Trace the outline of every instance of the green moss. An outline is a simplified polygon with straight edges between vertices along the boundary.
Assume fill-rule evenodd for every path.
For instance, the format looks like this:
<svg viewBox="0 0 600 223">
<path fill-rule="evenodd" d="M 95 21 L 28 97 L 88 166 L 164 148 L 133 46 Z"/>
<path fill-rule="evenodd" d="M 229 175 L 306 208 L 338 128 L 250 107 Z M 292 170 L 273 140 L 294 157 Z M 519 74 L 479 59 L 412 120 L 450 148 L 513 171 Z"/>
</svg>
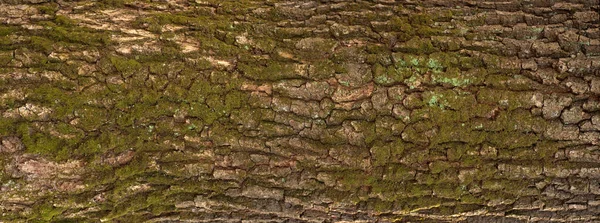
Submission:
<svg viewBox="0 0 600 223">
<path fill-rule="evenodd" d="M 63 15 L 56 15 L 54 18 L 54 23 L 55 21 L 56 25 L 63 27 L 72 27 L 78 24 L 77 23 L 75 20 L 74 20 L 67 17 Z"/>
<path fill-rule="evenodd" d="M 412 14 L 409 18 L 409 20 L 411 24 L 420 25 L 425 25 L 432 24 L 433 22 L 433 17 L 431 14 L 421 13 L 419 14 Z"/>
<path fill-rule="evenodd" d="M 0 37 L 5 37 L 15 33 L 20 30 L 19 26 L 12 26 L 6 25 L 2 24 L 4 25 L 0 25 Z"/>
<path fill-rule="evenodd" d="M 533 93 L 505 90 L 499 90 L 486 88 L 482 88 L 477 95 L 477 100 L 481 102 L 492 104 L 497 104 L 501 107 L 510 110 L 520 109 L 523 108 L 528 109 L 532 108 L 535 104 L 531 99 L 533 97 Z"/>
<path fill-rule="evenodd" d="M 423 38 L 415 37 L 413 37 L 405 43 L 401 45 L 398 46 L 398 50 L 402 52 L 416 54 L 429 54 L 437 51 L 437 50 L 433 45 L 431 41 L 431 40 Z"/>
<path fill-rule="evenodd" d="M 225 96 L 225 107 L 227 111 L 231 111 L 232 110 L 241 108 L 244 104 L 246 104 L 248 99 L 248 95 L 246 93 L 239 91 L 232 91 Z"/>
<path fill-rule="evenodd" d="M 60 42 L 73 43 L 85 45 L 96 46 L 96 47 L 110 45 L 110 37 L 107 33 L 89 28 L 77 26 L 77 22 L 66 17 L 62 16 L 56 16 L 55 20 L 51 22 L 46 21 L 39 24 L 45 27 L 45 29 L 33 32 L 38 36 L 43 37 L 51 40 L 55 42 Z"/>
<path fill-rule="evenodd" d="M 462 111 L 457 111 L 445 109 L 443 109 L 439 107 L 433 107 L 429 109 L 429 113 L 431 116 L 431 120 L 439 125 L 451 125 L 461 123 L 467 123 L 470 117 L 469 113 L 466 113 Z"/>
<path fill-rule="evenodd" d="M 432 58 L 430 58 L 427 63 L 427 67 L 433 70 L 433 72 L 438 73 L 436 72 L 441 72 L 444 68 L 440 62 Z"/>
<path fill-rule="evenodd" d="M 125 77 L 133 75 L 133 74 L 143 67 L 140 63 L 133 59 L 129 59 L 121 57 L 117 57 L 113 56 L 114 57 L 110 57 L 110 59 L 112 63 L 118 71 L 122 73 Z"/>
<path fill-rule="evenodd" d="M 442 202 L 442 198 L 435 196 L 421 196 L 417 197 L 413 197 L 409 200 L 406 202 L 409 203 L 409 209 L 418 209 L 426 207 L 431 208 L 429 207 L 433 207 L 440 206 Z"/>
<path fill-rule="evenodd" d="M 55 207 L 54 205 L 47 203 L 42 203 L 44 204 L 39 204 L 35 206 L 35 215 L 34 219 L 29 219 L 32 220 L 41 220 L 45 222 L 47 222 L 51 221 L 56 218 L 64 212 L 66 210 L 63 208 Z"/>
<path fill-rule="evenodd" d="M 31 39 L 31 43 L 35 48 L 36 49 L 41 49 L 44 53 L 48 54 L 52 52 L 53 50 L 54 42 L 48 39 L 42 37 L 32 36 Z"/>
<path fill-rule="evenodd" d="M 371 152 L 373 160 L 373 165 L 378 166 L 385 166 L 387 163 L 390 157 L 390 148 L 383 143 L 377 143 L 377 144 L 371 147 Z"/>
<path fill-rule="evenodd" d="M 150 163 L 150 161 L 147 156 L 143 155 L 137 155 L 135 158 L 126 165 L 119 168 L 115 171 L 115 176 L 122 180 L 125 179 L 144 173 Z"/>
<path fill-rule="evenodd" d="M 390 27 L 389 31 L 395 31 L 398 33 L 397 38 L 400 41 L 406 41 L 410 39 L 415 33 L 415 31 L 408 20 L 408 19 L 400 17 L 394 17 L 394 18 L 390 20 Z"/>
<path fill-rule="evenodd" d="M 438 107 L 442 109 L 451 109 L 459 111 L 476 106 L 476 101 L 475 96 L 470 93 L 465 91 L 455 90 L 440 90 L 434 91 L 429 91 L 424 93 L 423 98 L 424 102 L 431 107 Z"/>
<path fill-rule="evenodd" d="M 338 177 L 338 182 L 342 184 L 343 189 L 346 191 L 351 191 L 355 190 L 360 187 L 369 183 L 369 175 L 362 171 L 358 170 L 340 170 L 333 173 L 331 174 L 333 175 L 337 177 Z"/>
<path fill-rule="evenodd" d="M 54 123 L 51 125 L 49 125 L 49 127 L 55 130 L 59 135 L 64 136 L 66 144 L 70 147 L 75 145 L 78 144 L 81 139 L 85 136 L 85 132 L 67 123 L 61 122 L 57 122 L 59 123 Z"/>
<path fill-rule="evenodd" d="M 159 39 L 164 40 L 173 41 L 176 35 L 174 32 L 170 31 L 166 31 L 161 33 L 160 32 Z"/>
<path fill-rule="evenodd" d="M 381 213 L 390 212 L 392 209 L 394 203 L 390 201 L 373 200 L 373 201 L 368 203 L 370 209 L 374 210 L 377 212 Z"/>
<path fill-rule="evenodd" d="M 406 196 L 411 197 L 417 197 L 428 196 L 432 195 L 432 191 L 430 187 L 431 186 L 421 184 L 413 183 L 409 184 L 407 184 L 406 188 L 407 189 L 402 192 L 407 194 L 406 195 Z"/>
<path fill-rule="evenodd" d="M 169 213 L 175 211 L 176 209 L 175 205 L 171 204 L 164 204 L 158 203 L 156 204 L 152 204 L 150 207 L 151 212 L 155 215 L 161 215 L 159 214 Z M 143 218 L 144 220 L 147 218 Z"/>
<path fill-rule="evenodd" d="M 153 15 L 154 16 L 152 17 L 157 19 L 160 25 L 172 24 L 181 25 L 188 25 L 196 21 L 194 18 L 185 15 L 180 13 L 158 13 Z"/>
<path fill-rule="evenodd" d="M 402 165 L 394 164 L 388 164 L 384 167 L 383 172 L 383 180 L 387 180 L 393 182 L 398 182 L 410 180 L 414 178 L 415 172 L 408 167 Z"/>
<path fill-rule="evenodd" d="M 445 72 L 435 72 L 432 76 L 432 82 L 435 83 L 453 86 L 454 87 L 461 87 L 465 86 L 470 85 L 474 82 L 471 78 L 466 76 L 459 70 L 455 68 L 453 69 L 449 69 Z"/>
<path fill-rule="evenodd" d="M 444 103 L 441 102 L 440 98 L 444 96 L 442 95 L 431 95 L 429 98 L 429 100 L 427 102 L 428 105 L 432 107 L 434 106 L 438 106 L 442 109 L 444 109 L 445 106 Z"/>
<path fill-rule="evenodd" d="M 459 64 L 462 70 L 463 69 L 470 69 L 481 68 L 485 67 L 484 61 L 481 58 L 477 57 L 459 57 Z M 485 72 L 484 74 L 488 72 L 485 70 L 480 70 Z"/>
<path fill-rule="evenodd" d="M 347 81 L 340 80 L 339 82 L 342 86 L 349 87 L 350 85 L 351 84 Z"/>
<path fill-rule="evenodd" d="M 513 132 L 530 133 L 538 131 L 541 129 L 545 129 L 547 125 L 543 118 L 534 115 L 530 113 L 528 109 L 517 109 L 505 112 L 502 112 L 497 115 L 497 121 L 488 127 L 495 129 L 508 131 Z"/>
<path fill-rule="evenodd" d="M 76 126 L 79 126 L 84 129 L 89 131 L 98 129 L 101 126 L 106 123 L 107 119 L 107 112 L 105 109 L 96 107 L 86 106 L 76 111 L 79 117 L 81 117 L 79 120 L 79 124 Z"/>
<path fill-rule="evenodd" d="M 447 124 L 445 125 L 441 125 L 437 135 L 432 138 L 432 144 L 437 144 L 451 142 L 462 142 L 472 144 L 476 144 L 481 143 L 486 140 L 486 135 L 482 133 L 477 131 L 473 131 L 470 126 L 459 124 Z"/>
<path fill-rule="evenodd" d="M 265 65 L 261 66 L 258 64 L 238 64 L 238 69 L 243 72 L 244 76 L 256 80 L 268 80 L 270 81 L 300 77 L 294 67 L 288 63 L 267 62 Z"/>
<path fill-rule="evenodd" d="M 398 56 L 398 54 L 393 54 L 394 62 L 395 67 L 397 68 L 404 67 L 408 67 L 409 65 L 403 58 Z"/>
<path fill-rule="evenodd" d="M 17 120 L 10 118 L 0 117 L 0 135 L 11 135 L 15 133 L 16 133 L 17 127 Z"/>
<path fill-rule="evenodd" d="M 57 10 L 58 12 L 58 9 L 59 5 L 53 2 L 50 3 L 36 6 L 38 7 L 36 8 L 43 14 L 50 15 L 54 15 Z"/>
<path fill-rule="evenodd" d="M 410 89 L 414 89 L 420 86 L 423 79 L 424 78 L 420 75 L 416 73 L 415 73 L 409 78 L 404 80 L 404 83 L 409 86 Z"/>
<path fill-rule="evenodd" d="M 309 38 L 301 41 L 297 43 L 296 48 L 294 52 L 301 60 L 306 61 L 321 61 L 328 58 L 330 56 L 332 49 L 338 45 L 337 41 L 330 39 L 325 39 L 315 38 L 313 39 Z"/>
<path fill-rule="evenodd" d="M 436 174 L 446 170 L 452 167 L 453 166 L 449 163 L 444 161 L 437 161 L 429 163 L 429 167 L 431 172 L 432 173 Z"/>
<path fill-rule="evenodd" d="M 536 144 L 540 138 L 540 136 L 533 134 L 514 133 L 506 132 L 501 133 L 489 134 L 487 138 L 488 138 L 489 142 L 500 148 L 506 147 L 510 149 L 522 147 L 529 147 Z"/>
<path fill-rule="evenodd" d="M 146 193 L 137 193 L 139 194 L 130 195 L 125 199 L 117 203 L 114 208 L 109 215 L 102 219 L 102 221 L 106 221 L 110 220 L 121 219 L 124 221 L 133 222 L 137 222 L 142 221 L 146 218 L 141 215 L 135 214 L 136 211 L 146 208 L 150 206 L 146 201 L 148 194 Z"/>
<path fill-rule="evenodd" d="M 158 75 L 165 75 L 165 76 L 176 73 L 180 72 L 184 68 L 184 64 L 179 62 L 178 62 L 173 61 L 168 63 L 162 62 L 154 62 L 148 63 L 148 68 L 150 73 Z M 137 63 L 134 61 L 129 60 L 127 65 L 134 65 L 139 69 L 139 65 L 135 65 Z"/>
<path fill-rule="evenodd" d="M 438 14 L 420 13 L 418 14 L 410 14 L 409 20 L 411 24 L 415 31 L 415 35 L 418 35 L 422 37 L 427 37 L 439 35 L 445 30 L 433 27 L 435 24 L 433 19 L 442 20 L 444 19 L 437 19 L 443 16 L 449 16 L 446 14 Z"/>
<path fill-rule="evenodd" d="M 391 86 L 400 83 L 406 79 L 406 78 L 410 77 L 412 73 L 411 69 L 407 68 L 399 67 L 401 68 L 395 68 L 392 66 L 387 67 L 387 68 L 380 65 L 376 64 L 373 68 L 374 79 L 375 83 L 386 86 Z"/>
<path fill-rule="evenodd" d="M 473 155 L 473 153 L 468 153 L 469 150 L 467 150 L 467 153 L 462 156 L 461 155 L 460 162 L 461 160 L 461 165 L 465 167 L 477 167 L 482 164 L 484 160 L 481 156 L 477 155 Z"/>
<path fill-rule="evenodd" d="M 68 158 L 68 147 L 66 147 L 66 142 L 62 139 L 44 132 L 40 132 L 35 130 L 25 123 L 21 123 L 17 129 L 17 133 L 22 139 L 27 151 L 31 153 L 42 155 L 48 157 L 59 160 Z"/>
<path fill-rule="evenodd" d="M 92 156 L 98 154 L 99 154 L 108 148 L 106 148 L 102 146 L 102 142 L 95 139 L 88 139 L 77 148 L 73 153 L 82 156 L 94 157 Z"/>
<path fill-rule="evenodd" d="M 5 66 L 12 61 L 13 58 L 12 53 L 13 52 L 0 52 L 0 66 Z"/>
<path fill-rule="evenodd" d="M 120 8 L 125 6 L 126 0 L 100 0 L 96 3 L 102 8 Z"/>
<path fill-rule="evenodd" d="M 205 123 L 210 124 L 214 123 L 219 117 L 221 117 L 224 113 L 221 112 L 214 109 L 211 109 L 207 104 L 192 103 L 190 109 L 189 115 L 201 118 Z"/>
<path fill-rule="evenodd" d="M 464 192 L 459 185 L 447 184 L 435 184 L 432 189 L 435 194 L 440 197 L 452 199 L 459 199 Z"/>
<path fill-rule="evenodd" d="M 0 25 L 0 49 L 5 50 L 13 50 L 17 48 L 18 44 L 17 39 L 13 35 L 21 33 L 19 31 L 21 30 L 19 26 Z"/>
<path fill-rule="evenodd" d="M 482 198 L 475 196 L 471 194 L 465 194 L 460 197 L 460 201 L 461 203 L 476 204 L 480 204 L 485 201 Z"/>
<path fill-rule="evenodd" d="M 208 95 L 205 101 L 205 102 L 213 111 L 220 112 L 224 111 L 225 107 L 225 104 L 223 100 L 222 99 L 222 95 L 218 94 L 211 94 L 209 95 Z"/>
<path fill-rule="evenodd" d="M 215 54 L 221 56 L 234 57 L 238 55 L 243 55 L 248 53 L 244 53 L 246 50 L 225 42 L 214 37 L 208 37 L 198 36 L 197 39 L 199 40 L 201 44 L 200 48 L 209 51 L 215 52 Z"/>
<path fill-rule="evenodd" d="M 28 59 L 22 61 L 25 66 L 32 68 L 43 68 L 47 67 L 48 63 L 48 57 L 42 53 L 33 51 L 27 48 L 22 48 L 15 51 L 15 57 L 20 56 L 27 58 Z"/>
<path fill-rule="evenodd" d="M 181 102 L 185 103 L 189 101 L 185 100 L 185 99 L 189 93 L 189 91 L 184 87 L 180 85 L 169 82 L 171 84 L 166 85 L 165 92 L 163 96 L 164 99 L 169 100 L 173 102 Z"/>
<path fill-rule="evenodd" d="M 538 157 L 544 159 L 552 159 L 559 148 L 555 143 L 547 141 L 543 141 L 536 143 L 536 144 L 534 148 L 537 155 L 538 153 Z"/>
</svg>

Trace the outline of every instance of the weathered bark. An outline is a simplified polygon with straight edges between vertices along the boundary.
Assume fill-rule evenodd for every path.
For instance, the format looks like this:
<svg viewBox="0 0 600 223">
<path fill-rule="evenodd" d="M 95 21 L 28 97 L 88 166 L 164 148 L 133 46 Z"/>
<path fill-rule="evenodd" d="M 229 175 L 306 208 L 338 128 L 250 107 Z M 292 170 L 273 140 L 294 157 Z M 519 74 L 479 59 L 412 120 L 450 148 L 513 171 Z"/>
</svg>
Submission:
<svg viewBox="0 0 600 223">
<path fill-rule="evenodd" d="M 451 1 L 447 0 L 405 1 L 378 0 L 366 1 L 251 1 L 158 1 L 113 0 L 69 2 L 41 0 L 11 0 L 0 3 L 0 221 L 121 222 L 312 222 L 600 222 L 600 68 L 600 37 L 598 0 L 568 1 Z"/>
</svg>

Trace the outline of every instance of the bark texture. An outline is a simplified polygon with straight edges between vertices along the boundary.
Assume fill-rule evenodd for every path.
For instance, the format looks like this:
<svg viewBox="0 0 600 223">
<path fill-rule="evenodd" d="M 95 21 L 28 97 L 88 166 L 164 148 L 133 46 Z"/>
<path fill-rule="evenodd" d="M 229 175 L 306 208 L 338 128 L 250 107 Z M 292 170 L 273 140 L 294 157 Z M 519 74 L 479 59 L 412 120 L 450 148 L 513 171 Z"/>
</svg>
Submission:
<svg viewBox="0 0 600 223">
<path fill-rule="evenodd" d="M 600 222 L 600 26 L 598 0 L 516 0 L 512 1 L 404 0 L 307 1 L 209 0 L 102 0 L 96 1 L 0 0 L 0 222 L 549 222 Z"/>
</svg>

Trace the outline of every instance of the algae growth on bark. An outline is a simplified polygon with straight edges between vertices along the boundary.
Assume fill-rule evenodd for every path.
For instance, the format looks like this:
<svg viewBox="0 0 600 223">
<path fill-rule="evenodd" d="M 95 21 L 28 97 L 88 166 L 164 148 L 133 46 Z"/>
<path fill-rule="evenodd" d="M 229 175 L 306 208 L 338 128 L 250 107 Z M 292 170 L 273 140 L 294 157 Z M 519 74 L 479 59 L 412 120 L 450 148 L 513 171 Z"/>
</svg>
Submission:
<svg viewBox="0 0 600 223">
<path fill-rule="evenodd" d="M 431 0 L 422 1 L 384 0 L 329 1 L 241 0 L 236 1 L 40 0 L 0 0 L 0 222 L 593 222 L 600 221 L 600 24 L 598 0 L 463 1 Z"/>
</svg>

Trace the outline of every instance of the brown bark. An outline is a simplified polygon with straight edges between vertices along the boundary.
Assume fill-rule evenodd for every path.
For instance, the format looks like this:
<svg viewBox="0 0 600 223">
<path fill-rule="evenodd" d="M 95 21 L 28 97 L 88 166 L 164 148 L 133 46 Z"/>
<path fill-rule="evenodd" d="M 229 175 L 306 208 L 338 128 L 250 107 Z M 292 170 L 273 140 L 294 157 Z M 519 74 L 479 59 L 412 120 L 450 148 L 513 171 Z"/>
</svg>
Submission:
<svg viewBox="0 0 600 223">
<path fill-rule="evenodd" d="M 600 102 L 600 35 L 598 1 L 383 1 L 158 1 L 111 0 L 74 2 L 30 0 L 0 2 L 0 221 L 11 222 L 189 222 L 596 222 L 600 213 Z"/>
</svg>

